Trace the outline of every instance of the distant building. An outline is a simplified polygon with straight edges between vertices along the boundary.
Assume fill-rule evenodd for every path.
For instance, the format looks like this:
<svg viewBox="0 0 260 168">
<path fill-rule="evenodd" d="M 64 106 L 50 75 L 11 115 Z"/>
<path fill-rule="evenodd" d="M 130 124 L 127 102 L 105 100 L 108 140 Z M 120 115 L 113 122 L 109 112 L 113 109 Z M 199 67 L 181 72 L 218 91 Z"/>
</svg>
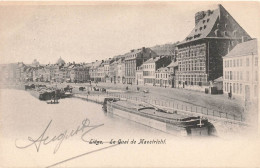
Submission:
<svg viewBox="0 0 260 168">
<path fill-rule="evenodd" d="M 39 61 L 36 60 L 38 59 L 34 59 L 32 63 L 32 66 L 35 67 L 39 66 L 40 65 Z"/>
<path fill-rule="evenodd" d="M 89 67 L 90 80 L 96 82 L 100 82 L 101 80 L 101 76 L 104 76 L 99 74 L 103 72 L 100 72 L 102 71 L 104 72 L 105 71 L 99 68 L 101 66 L 102 62 L 103 61 L 100 61 L 96 60 L 96 62 L 92 62 L 90 68 Z"/>
<path fill-rule="evenodd" d="M 116 71 L 117 69 L 116 77 L 117 83 L 124 83 L 125 81 L 125 61 L 123 56 L 121 59 L 120 57 L 117 61 L 117 66 Z"/>
<path fill-rule="evenodd" d="M 210 81 L 212 81 L 222 76 L 223 74 L 223 62 L 222 57 L 226 55 L 228 52 L 230 50 L 238 44 L 244 41 L 250 40 L 251 38 L 247 33 L 234 19 L 224 8 L 222 5 L 218 5 L 218 8 L 214 10 L 202 11 L 195 14 L 195 27 L 187 37 L 183 41 L 178 44 L 178 54 L 177 58 L 178 64 L 178 71 L 176 75 L 179 87 L 190 88 L 198 88 L 198 86 L 208 86 Z"/>
<path fill-rule="evenodd" d="M 155 80 L 155 85 L 157 86 L 164 87 L 168 87 L 170 86 L 169 79 L 170 77 L 169 73 L 169 69 L 166 67 L 162 67 L 157 70 L 156 71 L 155 75 L 156 79 Z"/>
<path fill-rule="evenodd" d="M 156 53 L 149 48 L 147 48 L 143 47 L 143 48 L 132 50 L 128 53 L 125 54 L 125 73 L 126 83 L 129 84 L 135 84 L 137 83 L 136 78 L 136 73 L 137 67 L 141 66 L 145 61 L 152 57 L 156 57 L 157 56 Z"/>
<path fill-rule="evenodd" d="M 169 57 L 165 57 L 160 56 L 156 57 L 153 57 L 143 63 L 143 72 L 144 84 L 151 85 L 155 85 L 155 80 L 156 78 L 155 73 L 159 68 L 168 66 L 171 62 L 171 58 Z"/>
<path fill-rule="evenodd" d="M 137 85 L 144 85 L 143 70 L 143 65 L 142 65 L 138 67 L 137 68 L 136 73 L 136 77 Z"/>
<path fill-rule="evenodd" d="M 224 77 L 223 82 L 224 86 L 224 93 L 229 94 L 227 93 L 231 93 L 232 97 L 235 97 L 240 98 L 247 101 L 248 100 L 253 100 L 258 98 L 258 83 L 259 77 L 258 68 L 258 61 L 259 63 L 257 48 L 258 50 L 257 44 L 257 40 L 255 39 L 242 43 L 240 43 L 225 56 L 223 58 L 224 65 L 223 70 Z"/>
<path fill-rule="evenodd" d="M 108 82 L 109 80 L 109 68 L 111 60 L 111 58 L 109 59 L 103 61 L 105 62 L 102 63 L 104 67 L 104 79 L 105 77 L 104 82 Z"/>
<path fill-rule="evenodd" d="M 177 81 L 176 76 L 178 69 L 178 63 L 177 61 L 173 61 L 167 66 L 169 74 L 169 79 L 168 77 L 169 81 L 169 86 L 173 87 L 171 88 L 176 88 L 177 84 L 176 86 Z"/>
<path fill-rule="evenodd" d="M 109 66 L 109 78 L 111 83 L 116 83 L 117 79 L 116 80 L 117 74 L 117 61 L 113 60 L 113 62 L 112 60 Z"/>
<path fill-rule="evenodd" d="M 62 66 L 60 65 L 65 65 L 65 61 L 60 57 L 57 61 L 56 64 Z"/>
</svg>

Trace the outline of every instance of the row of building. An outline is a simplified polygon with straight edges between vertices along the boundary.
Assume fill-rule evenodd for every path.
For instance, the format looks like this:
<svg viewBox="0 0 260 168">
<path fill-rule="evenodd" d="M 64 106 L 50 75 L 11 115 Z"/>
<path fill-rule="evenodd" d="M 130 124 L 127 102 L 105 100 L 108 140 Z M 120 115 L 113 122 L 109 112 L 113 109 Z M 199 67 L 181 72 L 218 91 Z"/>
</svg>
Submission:
<svg viewBox="0 0 260 168">
<path fill-rule="evenodd" d="M 68 63 L 66 64 L 61 58 L 57 60 L 59 61 L 55 64 L 40 65 L 38 61 L 34 60 L 32 64 L 28 65 L 24 64 L 23 62 L 19 62 L 15 64 L 9 64 L 1 65 L 1 80 L 4 82 L 26 82 L 30 81 L 41 82 L 72 82 L 70 81 L 79 82 L 84 82 L 88 80 L 89 78 L 89 64 L 82 64 Z"/>
<path fill-rule="evenodd" d="M 222 5 L 218 5 L 218 9 L 197 12 L 195 15 L 195 26 L 189 35 L 181 42 L 148 48 L 144 47 L 138 49 L 134 49 L 127 53 L 105 60 L 97 61 L 90 63 L 74 64 L 76 63 L 66 63 L 60 58 L 56 64 L 40 65 L 35 60 L 31 66 L 20 63 L 10 65 L 11 69 L 16 69 L 11 78 L 21 81 L 43 81 L 66 82 L 85 82 L 89 81 L 98 82 L 104 82 L 159 86 L 164 87 L 172 87 L 202 90 L 217 83 L 222 83 L 217 88 L 225 93 L 230 93 L 244 98 L 251 97 L 257 93 L 258 83 L 258 63 L 257 40 L 251 38 L 248 34 L 225 9 Z"/>
</svg>

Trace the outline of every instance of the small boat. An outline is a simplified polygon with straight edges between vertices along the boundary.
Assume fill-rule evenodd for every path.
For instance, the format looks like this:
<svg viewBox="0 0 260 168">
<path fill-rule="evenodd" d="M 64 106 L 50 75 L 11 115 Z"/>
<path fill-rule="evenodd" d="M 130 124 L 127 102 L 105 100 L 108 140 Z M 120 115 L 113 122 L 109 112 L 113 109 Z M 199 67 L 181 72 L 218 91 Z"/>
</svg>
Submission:
<svg viewBox="0 0 260 168">
<path fill-rule="evenodd" d="M 107 111 L 107 102 L 111 101 L 114 102 L 121 100 L 118 98 L 104 98 L 104 100 L 102 108 L 106 113 Z"/>
<path fill-rule="evenodd" d="M 73 94 L 72 93 L 67 91 L 67 92 L 64 93 L 64 97 L 71 97 Z"/>
<path fill-rule="evenodd" d="M 47 104 L 58 104 L 59 102 L 57 96 L 57 91 L 56 89 L 55 94 L 51 99 L 52 100 L 47 101 Z"/>
<path fill-rule="evenodd" d="M 149 89 L 146 89 L 142 91 L 145 93 L 149 93 Z"/>
<path fill-rule="evenodd" d="M 58 100 L 55 101 L 55 99 L 53 100 L 47 101 L 47 104 L 59 104 Z"/>
</svg>

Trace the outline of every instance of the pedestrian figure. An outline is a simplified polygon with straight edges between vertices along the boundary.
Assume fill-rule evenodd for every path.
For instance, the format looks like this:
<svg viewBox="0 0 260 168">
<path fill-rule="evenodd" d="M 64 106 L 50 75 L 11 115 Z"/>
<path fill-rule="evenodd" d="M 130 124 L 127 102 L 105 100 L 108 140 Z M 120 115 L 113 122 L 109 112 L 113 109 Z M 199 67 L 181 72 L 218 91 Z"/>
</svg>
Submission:
<svg viewBox="0 0 260 168">
<path fill-rule="evenodd" d="M 228 95 L 228 99 L 231 99 L 232 97 L 232 92 L 229 92 Z"/>
</svg>

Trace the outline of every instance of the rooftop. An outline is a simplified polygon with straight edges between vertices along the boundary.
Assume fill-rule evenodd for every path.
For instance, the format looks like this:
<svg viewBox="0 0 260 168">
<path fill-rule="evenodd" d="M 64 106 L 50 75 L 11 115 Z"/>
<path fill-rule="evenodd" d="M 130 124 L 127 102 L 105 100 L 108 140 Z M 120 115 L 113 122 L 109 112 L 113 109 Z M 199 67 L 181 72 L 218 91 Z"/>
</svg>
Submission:
<svg viewBox="0 0 260 168">
<path fill-rule="evenodd" d="M 175 62 L 173 61 L 166 67 L 174 67 L 178 66 L 178 62 L 176 60 Z"/>
<path fill-rule="evenodd" d="M 218 5 L 218 8 L 214 10 L 201 11 L 196 13 L 195 18 L 196 22 L 195 26 L 191 32 L 180 44 L 197 40 L 205 38 L 229 38 L 227 39 L 233 38 L 231 39 L 241 38 L 241 36 L 245 36 L 249 37 L 249 40 L 251 38 L 246 32 L 235 20 L 226 10 L 222 5 Z"/>
<path fill-rule="evenodd" d="M 144 62 L 144 64 L 149 63 L 154 63 L 160 59 L 160 57 L 154 57 L 156 58 L 151 58 Z"/>
<path fill-rule="evenodd" d="M 231 57 L 246 56 L 244 55 L 256 54 L 254 55 L 258 54 L 257 49 L 258 49 L 257 46 L 257 40 L 255 39 L 241 43 L 237 44 L 225 57 L 224 55 L 224 58 Z"/>
</svg>

